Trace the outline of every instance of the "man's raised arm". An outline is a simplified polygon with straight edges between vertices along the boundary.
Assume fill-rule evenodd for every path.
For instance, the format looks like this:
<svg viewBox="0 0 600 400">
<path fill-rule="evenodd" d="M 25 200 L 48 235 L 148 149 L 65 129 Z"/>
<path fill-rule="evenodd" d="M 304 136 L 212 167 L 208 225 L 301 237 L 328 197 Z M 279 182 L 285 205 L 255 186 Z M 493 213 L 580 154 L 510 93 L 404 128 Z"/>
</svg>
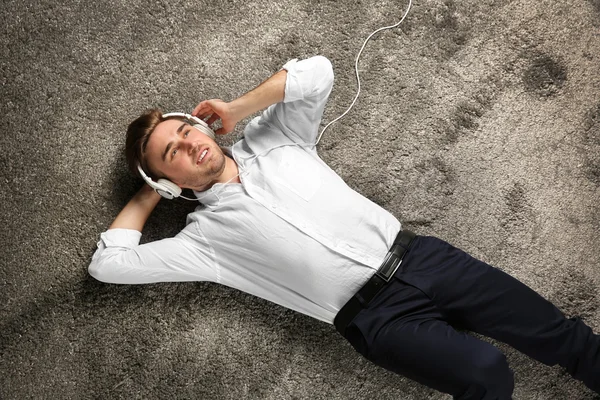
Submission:
<svg viewBox="0 0 600 400">
<path fill-rule="evenodd" d="M 192 112 L 193 115 L 203 119 L 210 118 L 206 121 L 209 126 L 220 118 L 223 127 L 215 131 L 216 134 L 224 134 L 232 132 L 237 123 L 252 114 L 284 100 L 287 71 L 283 69 L 274 74 L 254 89 L 240 97 L 228 103 L 218 99 L 205 100 L 199 103 Z"/>
<path fill-rule="evenodd" d="M 221 119 L 222 123 L 222 128 L 216 130 L 215 134 L 225 134 L 233 131 L 237 122 L 258 111 L 269 107 L 275 103 L 279 108 L 276 113 L 263 114 L 263 117 L 277 119 L 279 124 L 284 125 L 288 134 L 294 136 L 294 140 L 302 142 L 310 142 L 316 139 L 319 125 L 327 99 L 332 89 L 334 77 L 332 64 L 325 56 L 316 56 L 300 61 L 294 59 L 289 61 L 278 71 L 256 88 L 237 99 L 227 103 L 219 99 L 206 100 L 199 103 L 192 112 L 193 115 L 206 121 L 208 125 L 212 125 L 216 120 Z M 277 103 L 299 102 L 290 108 Z"/>
<path fill-rule="evenodd" d="M 235 100 L 230 102 L 230 106 L 235 116 L 241 120 L 254 113 L 269 107 L 273 104 L 283 101 L 285 94 L 285 88 L 287 71 L 283 69 L 274 74 L 268 79 L 262 83 L 256 88 Z"/>
<path fill-rule="evenodd" d="M 135 230 L 141 232 L 145 223 L 161 198 L 162 197 L 146 184 L 144 185 L 120 212 L 110 226 L 109 229 L 114 229 L 118 228 Z"/>
</svg>

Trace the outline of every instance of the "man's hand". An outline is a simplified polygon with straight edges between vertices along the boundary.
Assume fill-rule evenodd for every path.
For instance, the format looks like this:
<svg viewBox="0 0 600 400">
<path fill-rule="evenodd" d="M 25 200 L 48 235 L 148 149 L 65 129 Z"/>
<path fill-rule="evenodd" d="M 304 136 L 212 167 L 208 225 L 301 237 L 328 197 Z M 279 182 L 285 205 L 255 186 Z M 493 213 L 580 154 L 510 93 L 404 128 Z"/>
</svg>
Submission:
<svg viewBox="0 0 600 400">
<path fill-rule="evenodd" d="M 214 132 L 220 135 L 232 132 L 239 121 L 234 114 L 230 104 L 218 99 L 212 99 L 200 102 L 195 108 L 192 113 L 192 115 L 204 120 L 208 117 L 207 124 L 210 126 L 216 121 L 220 119 L 223 127 L 218 129 Z"/>
<path fill-rule="evenodd" d="M 209 126 L 219 119 L 221 119 L 223 127 L 217 130 L 215 134 L 225 134 L 233 131 L 237 123 L 252 114 L 284 100 L 287 71 L 284 68 L 273 75 L 251 91 L 229 103 L 227 103 L 219 99 L 205 100 L 198 104 L 191 114 L 201 119 L 210 118 L 206 121 Z"/>
</svg>

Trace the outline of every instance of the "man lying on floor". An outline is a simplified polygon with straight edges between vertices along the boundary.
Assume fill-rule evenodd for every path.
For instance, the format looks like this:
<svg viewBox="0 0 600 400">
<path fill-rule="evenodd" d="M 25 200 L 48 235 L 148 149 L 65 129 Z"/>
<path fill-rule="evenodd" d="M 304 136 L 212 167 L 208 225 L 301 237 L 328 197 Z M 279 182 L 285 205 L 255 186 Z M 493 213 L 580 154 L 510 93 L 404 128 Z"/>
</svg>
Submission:
<svg viewBox="0 0 600 400">
<path fill-rule="evenodd" d="M 129 125 L 126 143 L 127 160 L 133 173 L 147 175 L 145 179 L 167 197 L 179 195 L 181 188 L 192 189 L 202 205 L 188 215 L 186 227 L 175 237 L 140 245 L 142 227 L 162 196 L 146 184 L 122 210 L 100 240 L 88 272 L 102 282 L 126 284 L 183 281 L 210 281 L 236 288 L 336 326 L 338 330 L 359 353 L 376 364 L 459 399 L 510 399 L 515 383 L 504 354 L 490 344 L 454 328 L 459 327 L 502 341 L 546 365 L 560 365 L 594 391 L 600 394 L 600 338 L 578 317 L 567 319 L 558 308 L 518 280 L 435 237 L 416 235 L 405 229 L 393 215 L 350 188 L 317 154 L 316 142 L 320 120 L 334 81 L 331 63 L 322 55 L 301 61 L 293 60 L 255 89 L 229 103 L 216 99 L 200 102 L 191 115 L 207 123 L 206 127 L 191 118 L 166 117 L 156 108 L 144 114 Z M 244 138 L 228 148 L 218 146 L 207 127 L 221 119 L 222 127 L 216 134 L 230 133 L 243 118 L 266 108 L 262 115 L 253 119 L 244 129 Z"/>
</svg>

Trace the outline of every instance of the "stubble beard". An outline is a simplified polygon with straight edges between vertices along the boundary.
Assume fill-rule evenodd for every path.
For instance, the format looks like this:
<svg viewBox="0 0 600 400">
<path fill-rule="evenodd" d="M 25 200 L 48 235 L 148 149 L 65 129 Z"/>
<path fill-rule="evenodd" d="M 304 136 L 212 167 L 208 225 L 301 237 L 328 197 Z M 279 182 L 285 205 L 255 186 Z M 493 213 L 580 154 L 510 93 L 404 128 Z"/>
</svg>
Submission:
<svg viewBox="0 0 600 400">
<path fill-rule="evenodd" d="M 209 183 L 205 183 L 205 181 L 203 178 L 204 185 L 197 185 L 202 189 L 199 191 L 204 191 L 208 189 L 213 186 L 217 179 L 221 176 L 225 169 L 226 165 L 226 156 L 219 150 L 216 154 L 212 154 L 210 159 L 205 161 L 211 164 L 208 165 L 209 169 L 202 172 L 198 171 L 199 174 L 202 174 L 206 177 L 210 177 L 211 179 Z M 203 182 L 196 182 L 199 183 L 203 183 Z"/>
</svg>

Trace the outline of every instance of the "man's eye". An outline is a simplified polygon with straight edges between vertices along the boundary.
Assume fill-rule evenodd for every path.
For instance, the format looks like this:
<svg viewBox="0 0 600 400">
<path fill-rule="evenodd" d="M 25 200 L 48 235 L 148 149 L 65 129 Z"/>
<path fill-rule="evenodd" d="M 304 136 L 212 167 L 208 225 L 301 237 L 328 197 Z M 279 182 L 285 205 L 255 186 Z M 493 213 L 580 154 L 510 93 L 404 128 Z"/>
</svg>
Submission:
<svg viewBox="0 0 600 400">
<path fill-rule="evenodd" d="M 172 157 L 174 157 L 176 154 L 178 150 L 179 149 L 174 149 L 172 153 Z"/>
<path fill-rule="evenodd" d="M 188 136 L 189 132 L 190 131 L 186 131 L 184 134 L 184 138 Z"/>
</svg>

